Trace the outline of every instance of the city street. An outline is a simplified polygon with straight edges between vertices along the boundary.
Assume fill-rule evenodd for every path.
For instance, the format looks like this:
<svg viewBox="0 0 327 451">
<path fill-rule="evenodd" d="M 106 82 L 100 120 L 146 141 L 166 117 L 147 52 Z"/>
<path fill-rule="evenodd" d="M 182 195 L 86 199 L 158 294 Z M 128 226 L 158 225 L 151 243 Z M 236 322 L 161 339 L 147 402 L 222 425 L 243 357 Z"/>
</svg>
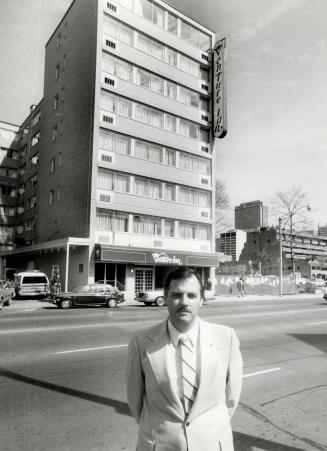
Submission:
<svg viewBox="0 0 327 451">
<path fill-rule="evenodd" d="M 0 313 L 0 451 L 37 450 L 87 451 L 92 450 L 135 451 L 137 427 L 129 412 L 126 400 L 124 377 L 128 342 L 135 330 L 147 327 L 165 318 L 167 309 L 140 305 L 122 305 L 115 309 L 100 307 L 60 310 L 50 304 L 25 301 L 13 301 L 12 306 L 4 308 Z M 240 339 L 244 363 L 243 388 L 240 405 L 233 419 L 235 450 L 303 451 L 327 450 L 327 305 L 321 297 L 251 301 L 247 300 L 216 302 L 210 302 L 202 307 L 201 318 L 234 327 Z"/>
</svg>

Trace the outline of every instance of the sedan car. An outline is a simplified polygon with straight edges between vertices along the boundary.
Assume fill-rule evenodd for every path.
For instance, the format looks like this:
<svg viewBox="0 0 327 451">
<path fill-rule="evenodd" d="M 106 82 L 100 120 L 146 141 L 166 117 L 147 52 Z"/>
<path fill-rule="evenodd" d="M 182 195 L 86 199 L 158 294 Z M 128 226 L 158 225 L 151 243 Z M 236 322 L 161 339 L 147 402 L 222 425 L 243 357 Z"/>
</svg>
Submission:
<svg viewBox="0 0 327 451">
<path fill-rule="evenodd" d="M 119 281 L 111 280 L 101 280 L 94 282 L 97 284 L 107 284 L 111 285 L 116 288 L 121 295 L 123 295 L 125 300 L 126 300 L 126 295 L 125 286 L 121 283 Z"/>
<path fill-rule="evenodd" d="M 13 285 L 9 282 L 4 280 L 0 280 L 0 300 L 1 306 L 8 306 L 10 305 L 12 300 L 15 295 L 15 291 Z"/>
<path fill-rule="evenodd" d="M 151 290 L 136 292 L 135 299 L 137 302 L 141 302 L 145 304 L 147 306 L 151 305 L 155 305 L 159 307 L 165 306 L 166 304 L 164 297 L 163 289 L 154 289 L 156 290 Z M 205 290 L 205 295 L 204 300 L 205 302 L 210 299 L 214 299 L 214 294 L 212 290 Z"/>
<path fill-rule="evenodd" d="M 115 308 L 120 303 L 124 302 L 124 297 L 114 286 L 107 284 L 90 284 L 86 285 L 82 285 L 70 292 L 56 293 L 51 296 L 48 302 L 56 304 L 58 308 L 68 309 L 74 306 L 105 305 L 110 308 Z"/>
</svg>

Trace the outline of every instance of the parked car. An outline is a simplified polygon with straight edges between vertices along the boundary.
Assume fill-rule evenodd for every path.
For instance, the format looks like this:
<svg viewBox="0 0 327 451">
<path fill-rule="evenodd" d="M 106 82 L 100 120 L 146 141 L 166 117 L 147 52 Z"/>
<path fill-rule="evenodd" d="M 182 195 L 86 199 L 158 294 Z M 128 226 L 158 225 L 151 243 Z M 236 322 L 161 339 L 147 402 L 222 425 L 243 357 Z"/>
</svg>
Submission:
<svg viewBox="0 0 327 451">
<path fill-rule="evenodd" d="M 15 291 L 17 297 L 24 296 L 29 296 L 27 297 L 36 296 L 41 296 L 46 297 L 50 292 L 50 287 L 49 280 L 46 274 L 38 271 L 31 271 L 27 272 L 20 272 L 15 275 L 14 283 L 14 287 Z"/>
<path fill-rule="evenodd" d="M 124 302 L 124 296 L 118 292 L 116 288 L 108 284 L 86 284 L 81 286 L 70 292 L 55 293 L 46 301 L 55 304 L 59 308 L 68 309 L 74 306 L 99 305 L 105 305 L 110 308 L 115 308 L 120 303 Z"/>
<path fill-rule="evenodd" d="M 0 280 L 0 297 L 2 302 L 0 303 L 4 306 L 10 306 L 12 299 L 15 295 L 15 291 L 13 286 L 11 282 L 2 280 Z"/>
<path fill-rule="evenodd" d="M 125 301 L 126 299 L 126 293 L 124 284 L 120 283 L 119 281 L 109 280 L 100 280 L 95 283 L 97 284 L 107 284 L 111 285 L 115 288 L 116 288 L 119 294 L 123 295 Z"/>
<path fill-rule="evenodd" d="M 157 290 L 152 290 L 136 292 L 135 299 L 137 302 L 141 302 L 145 304 L 147 306 L 151 305 L 155 305 L 159 307 L 166 305 L 163 292 L 163 289 L 155 289 Z M 214 299 L 214 294 L 213 290 L 205 290 L 205 301 L 212 299 Z"/>
<path fill-rule="evenodd" d="M 324 279 L 316 278 L 318 279 L 313 279 L 307 282 L 305 286 L 306 292 L 313 293 L 318 293 L 323 292 L 326 287 L 326 282 Z"/>
</svg>

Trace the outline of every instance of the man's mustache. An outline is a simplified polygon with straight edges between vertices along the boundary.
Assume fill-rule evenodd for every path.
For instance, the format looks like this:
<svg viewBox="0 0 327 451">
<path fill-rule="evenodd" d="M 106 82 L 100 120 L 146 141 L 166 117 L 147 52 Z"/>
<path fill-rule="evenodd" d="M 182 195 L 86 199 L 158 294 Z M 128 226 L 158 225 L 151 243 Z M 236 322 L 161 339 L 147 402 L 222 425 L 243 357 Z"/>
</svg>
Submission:
<svg viewBox="0 0 327 451">
<path fill-rule="evenodd" d="M 177 309 L 177 312 L 190 312 L 191 310 L 187 307 L 181 307 Z"/>
</svg>

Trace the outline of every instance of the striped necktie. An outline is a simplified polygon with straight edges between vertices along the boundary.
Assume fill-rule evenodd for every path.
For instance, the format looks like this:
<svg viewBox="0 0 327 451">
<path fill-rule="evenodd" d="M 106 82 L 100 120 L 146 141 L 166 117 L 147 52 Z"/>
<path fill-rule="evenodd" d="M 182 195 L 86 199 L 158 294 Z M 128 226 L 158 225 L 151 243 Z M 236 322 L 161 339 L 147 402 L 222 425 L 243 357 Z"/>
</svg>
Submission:
<svg viewBox="0 0 327 451">
<path fill-rule="evenodd" d="M 197 393 L 198 387 L 197 377 L 196 370 L 196 355 L 194 347 L 191 342 L 187 335 L 180 335 L 179 341 L 181 344 L 182 373 L 183 388 L 184 400 L 185 413 L 188 415 L 193 404 Z"/>
</svg>

